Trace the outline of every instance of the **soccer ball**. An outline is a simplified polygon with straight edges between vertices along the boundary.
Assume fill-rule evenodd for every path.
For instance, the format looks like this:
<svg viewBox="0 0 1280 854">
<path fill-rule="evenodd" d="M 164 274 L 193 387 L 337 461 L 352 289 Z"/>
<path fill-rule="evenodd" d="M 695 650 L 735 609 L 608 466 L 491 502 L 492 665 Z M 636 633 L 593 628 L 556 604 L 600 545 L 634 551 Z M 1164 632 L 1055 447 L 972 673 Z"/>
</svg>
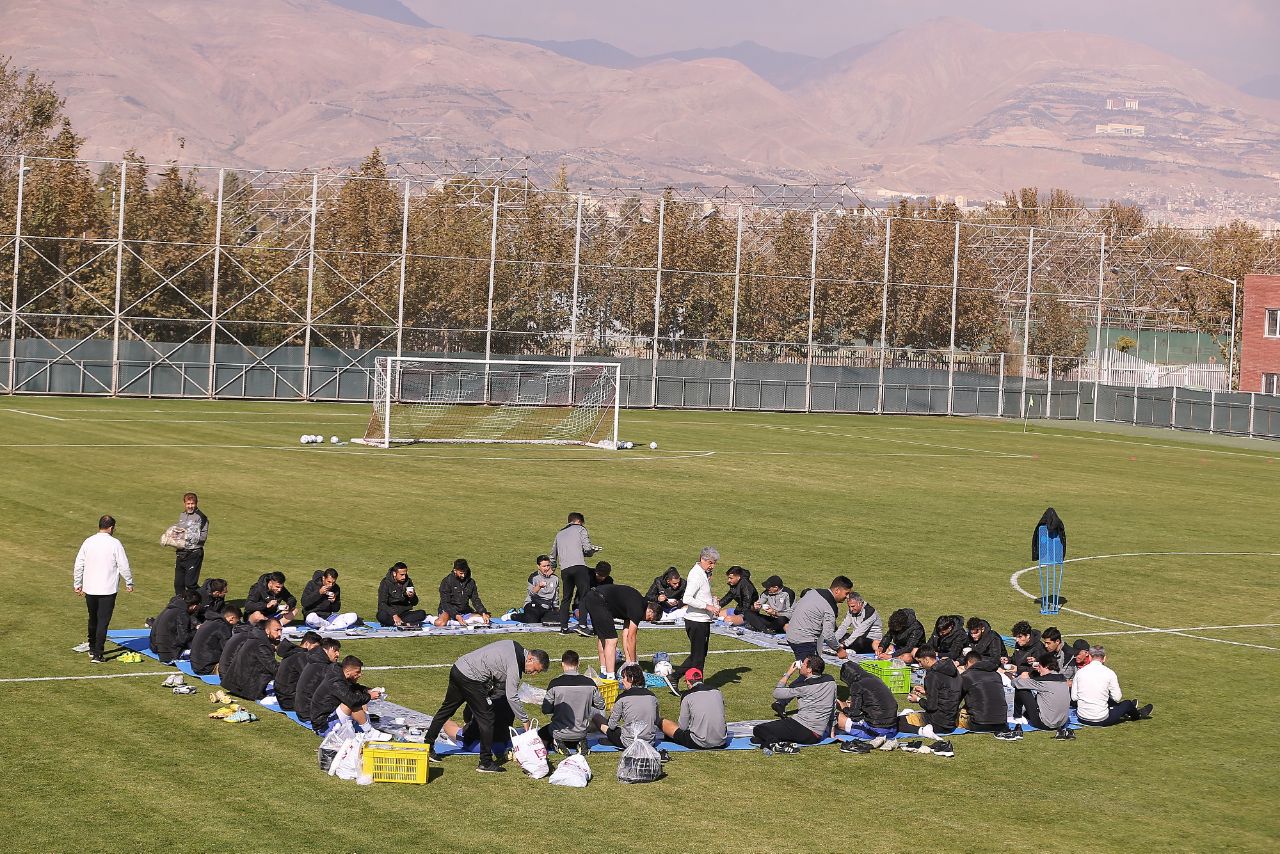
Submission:
<svg viewBox="0 0 1280 854">
<path fill-rule="evenodd" d="M 305 435 L 300 436 L 300 444 L 308 444 L 310 436 Z"/>
<path fill-rule="evenodd" d="M 657 450 L 658 448 L 658 444 L 656 441 L 652 441 L 649 445 L 650 450 Z"/>
<path fill-rule="evenodd" d="M 335 435 L 331 436 L 330 440 L 331 444 L 335 444 L 335 445 L 339 443 L 339 437 Z"/>
<path fill-rule="evenodd" d="M 654 671 L 655 675 L 665 678 L 670 676 L 673 671 L 673 666 L 669 660 L 664 660 L 658 661 L 654 664 Z"/>
</svg>

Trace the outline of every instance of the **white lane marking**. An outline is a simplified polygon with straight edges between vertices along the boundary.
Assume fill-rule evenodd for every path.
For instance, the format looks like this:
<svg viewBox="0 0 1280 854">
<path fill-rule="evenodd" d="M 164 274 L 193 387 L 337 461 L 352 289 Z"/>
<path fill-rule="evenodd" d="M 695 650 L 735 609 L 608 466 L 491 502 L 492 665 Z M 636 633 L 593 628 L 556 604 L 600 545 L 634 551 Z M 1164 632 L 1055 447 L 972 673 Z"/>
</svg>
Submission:
<svg viewBox="0 0 1280 854">
<path fill-rule="evenodd" d="M 948 450 L 960 451 L 1000 458 L 1030 458 L 1030 454 L 1016 454 L 998 451 L 889 437 L 880 437 L 854 433 L 839 433 L 822 430 L 765 424 L 750 424 L 745 426 L 822 436 L 859 439 L 869 441 L 911 445 Z"/>
<path fill-rule="evenodd" d="M 297 446 L 284 446 L 229 444 L 165 443 L 0 443 L 0 448 L 73 448 L 96 449 L 106 448 L 143 450 L 162 448 L 195 448 L 279 451 L 299 453 L 324 453 L 367 456 L 400 461 L 423 461 L 451 460 L 474 461 L 501 461 L 535 463 L 612 463 L 682 459 L 705 458 L 716 455 L 717 451 L 703 450 L 681 452 L 669 451 L 642 456 L 619 453 L 615 456 L 590 457 L 572 456 L 545 456 L 533 457 L 511 456 L 478 456 L 457 453 L 449 454 L 429 452 L 421 449 L 405 453 L 404 449 L 378 450 L 363 451 L 348 447 L 335 447 L 331 445 Z M 597 449 L 565 450 L 560 453 L 579 455 Z"/>
<path fill-rule="evenodd" d="M 78 676 L 60 676 L 0 678 L 0 684 L 63 681 L 76 681 L 163 676 L 170 676 L 179 671 L 172 668 L 165 671 L 113 674 L 101 674 Z M 373 666 L 364 666 L 364 671 L 385 671 L 450 668 L 455 662 L 450 661 L 446 663 Z M 780 647 L 773 649 L 754 647 L 748 647 L 741 649 L 708 650 L 709 655 L 721 654 L 726 655 L 777 652 L 791 654 L 789 647 Z M 689 650 L 668 653 L 674 656 L 687 655 Z M 599 656 L 582 656 L 581 660 L 597 660 Z"/>
<path fill-rule="evenodd" d="M 1130 441 L 1112 436 L 1081 435 L 1063 432 L 1046 432 L 1037 434 L 1044 437 L 1084 440 L 1175 451 L 1245 457 L 1256 459 L 1280 460 L 1278 456 L 1271 456 L 1265 453 L 1250 453 L 1242 451 L 1231 451 L 1211 448 L 1198 445 L 1171 445 L 1153 442 Z M 1024 435 L 1019 431 L 1004 429 L 995 432 L 1010 435 Z M 1258 438 L 1254 440 L 1263 443 L 1273 440 Z M 1052 430 L 1052 424 L 1045 426 Z M 983 416 L 984 421 L 989 420 Z"/>
<path fill-rule="evenodd" d="M 1163 630 L 1137 623 L 1097 615 L 1075 609 L 1063 607 L 1060 611 L 1071 613 L 1088 618 L 1122 625 L 1148 632 L 1157 632 L 1229 645 L 1280 652 L 1280 648 L 1190 634 L 1183 630 L 1171 629 Z M 1121 557 L 1201 556 L 1206 557 L 1241 556 L 1280 557 L 1280 553 L 1238 552 L 1138 552 L 1086 556 L 1068 559 L 1063 563 L 1070 563 Z M 1024 573 L 1038 569 L 1038 566 L 1030 566 L 1012 573 L 1009 584 L 1018 592 L 1030 599 L 1038 601 L 1039 597 L 1028 592 L 1020 586 L 1019 579 Z"/>
<path fill-rule="evenodd" d="M 34 417 L 58 421 L 62 421 L 69 420 L 54 416 L 11 408 L 7 408 L 3 411 Z"/>
<path fill-rule="evenodd" d="M 1147 629 L 1101 632 L 1081 632 L 1092 636 L 1108 636 L 1131 635 L 1158 633 L 1175 633 L 1197 631 L 1254 628 L 1280 628 L 1280 624 L 1239 624 L 1236 625 L 1200 626 L 1165 629 Z"/>
</svg>

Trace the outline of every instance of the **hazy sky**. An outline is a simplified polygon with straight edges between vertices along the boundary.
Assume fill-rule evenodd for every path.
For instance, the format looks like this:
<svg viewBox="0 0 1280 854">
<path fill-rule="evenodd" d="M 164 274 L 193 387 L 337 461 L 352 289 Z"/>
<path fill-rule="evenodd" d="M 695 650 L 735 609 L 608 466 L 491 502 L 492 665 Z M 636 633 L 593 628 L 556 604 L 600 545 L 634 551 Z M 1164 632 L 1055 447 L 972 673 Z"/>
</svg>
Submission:
<svg viewBox="0 0 1280 854">
<path fill-rule="evenodd" d="M 651 0 L 645 3 L 578 0 L 402 0 L 430 22 L 469 33 L 560 40 L 596 38 L 640 55 L 698 47 L 718 47 L 750 39 L 775 49 L 825 56 L 930 18 L 948 16 L 967 18 L 990 28 L 1015 31 L 1067 29 L 1102 33 L 1142 42 L 1185 59 L 1205 71 L 1237 84 L 1280 71 L 1280 0 L 1072 0 L 1069 4 L 1044 0 L 682 0 Z"/>
</svg>

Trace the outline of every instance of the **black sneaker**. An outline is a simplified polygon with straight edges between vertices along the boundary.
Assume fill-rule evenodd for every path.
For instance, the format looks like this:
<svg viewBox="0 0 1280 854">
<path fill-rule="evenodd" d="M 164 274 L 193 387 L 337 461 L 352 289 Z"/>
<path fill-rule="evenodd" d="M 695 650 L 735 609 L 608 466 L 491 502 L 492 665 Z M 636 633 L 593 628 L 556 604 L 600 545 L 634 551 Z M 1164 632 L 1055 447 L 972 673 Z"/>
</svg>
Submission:
<svg viewBox="0 0 1280 854">
<path fill-rule="evenodd" d="M 145 627 L 149 628 L 153 628 L 155 623 L 155 617 L 147 617 L 144 621 Z"/>
<path fill-rule="evenodd" d="M 776 716 L 780 717 L 786 717 L 786 712 L 788 701 L 780 700 L 776 700 L 770 705 Z"/>
<path fill-rule="evenodd" d="M 1019 726 L 1012 729 L 995 733 L 995 738 L 998 740 L 1007 741 L 1022 740 L 1023 736 Z"/>
<path fill-rule="evenodd" d="M 593 632 L 589 629 L 584 626 L 579 625 L 574 631 L 579 635 L 586 638 L 590 638 L 595 636 Z"/>
<path fill-rule="evenodd" d="M 869 754 L 875 749 L 867 742 L 855 740 L 848 740 L 841 744 L 839 750 L 844 753 L 859 754 Z"/>
<path fill-rule="evenodd" d="M 1133 720 L 1143 720 L 1150 719 L 1153 711 L 1153 704 L 1149 703 L 1135 710 L 1134 716 Z"/>
<path fill-rule="evenodd" d="M 779 742 L 774 744 L 773 749 L 774 753 L 788 755 L 797 754 L 800 748 L 796 744 L 788 742 Z"/>
<path fill-rule="evenodd" d="M 668 751 L 664 749 L 661 749 L 658 751 L 661 763 L 666 763 L 670 762 L 672 758 Z"/>
<path fill-rule="evenodd" d="M 479 773 L 502 773 L 507 770 L 500 765 L 491 757 L 483 757 L 476 768 Z"/>
<path fill-rule="evenodd" d="M 573 634 L 574 630 L 570 628 L 566 627 L 558 629 L 561 635 L 566 635 Z"/>
<path fill-rule="evenodd" d="M 1074 740 L 1076 737 L 1073 731 L 1065 727 L 1059 729 L 1053 737 L 1053 740 Z"/>
<path fill-rule="evenodd" d="M 104 664 L 105 662 L 104 658 L 100 656 L 96 655 L 91 655 L 89 660 L 91 664 Z"/>
<path fill-rule="evenodd" d="M 934 755 L 945 757 L 952 757 L 955 755 L 953 746 L 950 741 L 937 741 L 932 746 L 930 752 Z"/>
<path fill-rule="evenodd" d="M 434 748 L 430 748 L 428 755 L 429 762 L 438 764 L 442 762 L 442 758 L 437 752 Z"/>
<path fill-rule="evenodd" d="M 901 749 L 906 752 L 916 753 L 923 752 L 924 742 L 921 740 L 914 740 L 901 745 Z"/>
</svg>

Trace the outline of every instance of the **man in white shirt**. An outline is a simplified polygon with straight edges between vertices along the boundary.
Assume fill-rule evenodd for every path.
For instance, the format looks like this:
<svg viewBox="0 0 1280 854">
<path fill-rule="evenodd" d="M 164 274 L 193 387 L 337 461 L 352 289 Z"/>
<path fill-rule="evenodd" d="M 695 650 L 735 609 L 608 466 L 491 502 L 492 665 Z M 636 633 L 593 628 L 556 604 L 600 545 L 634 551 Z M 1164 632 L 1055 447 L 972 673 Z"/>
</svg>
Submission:
<svg viewBox="0 0 1280 854">
<path fill-rule="evenodd" d="M 1104 662 L 1106 654 L 1104 647 L 1094 646 L 1089 651 L 1087 659 L 1079 668 L 1071 684 L 1071 699 L 1076 702 L 1077 714 L 1082 723 L 1094 726 L 1110 726 L 1124 721 L 1145 719 L 1151 716 L 1153 705 L 1147 704 L 1139 708 L 1136 700 L 1123 700 L 1117 676 Z"/>
<path fill-rule="evenodd" d="M 691 647 L 690 656 L 672 673 L 677 677 L 694 668 L 705 672 L 705 661 L 708 653 L 711 624 L 720 611 L 718 599 L 712 591 L 710 579 L 720 556 L 714 547 L 708 546 L 701 550 L 699 559 L 688 574 L 684 603 L 686 607 L 685 628 Z"/>
<path fill-rule="evenodd" d="M 76 594 L 85 598 L 88 614 L 87 642 L 73 649 L 78 652 L 88 652 L 92 663 L 103 663 L 104 650 L 109 624 L 114 608 L 120 577 L 124 577 L 127 592 L 134 592 L 133 581 L 129 563 L 122 544 L 113 536 L 116 522 L 112 516 L 106 514 L 100 518 L 98 532 L 84 541 L 76 557 L 73 573 L 73 586 Z"/>
</svg>

